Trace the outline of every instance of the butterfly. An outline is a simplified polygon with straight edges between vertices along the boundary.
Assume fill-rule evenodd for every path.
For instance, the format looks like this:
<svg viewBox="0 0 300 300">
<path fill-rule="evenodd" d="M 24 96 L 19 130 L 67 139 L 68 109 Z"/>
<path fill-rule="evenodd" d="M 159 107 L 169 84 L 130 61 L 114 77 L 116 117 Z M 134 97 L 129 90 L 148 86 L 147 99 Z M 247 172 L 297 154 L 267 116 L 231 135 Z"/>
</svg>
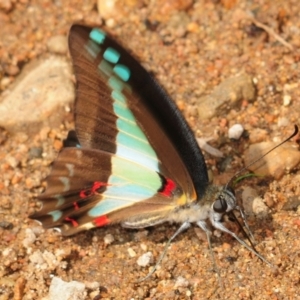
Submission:
<svg viewBox="0 0 300 300">
<path fill-rule="evenodd" d="M 79 25 L 72 25 L 69 35 L 69 47 L 77 82 L 75 108 L 75 131 L 70 132 L 64 144 L 65 146 L 59 154 L 47 179 L 47 189 L 38 198 L 42 203 L 42 208 L 30 217 L 41 222 L 45 228 L 56 228 L 66 236 L 97 227 L 118 223 L 127 228 L 142 228 L 172 221 L 181 225 L 171 239 L 194 224 L 209 233 L 208 221 L 216 228 L 231 235 L 251 251 L 259 255 L 233 232 L 226 228 L 222 221 L 224 214 L 228 214 L 235 210 L 242 212 L 238 205 L 231 184 L 222 187 L 209 184 L 207 169 L 204 158 L 191 129 L 175 104 L 158 82 L 141 66 L 139 62 L 103 30 Z"/>
</svg>

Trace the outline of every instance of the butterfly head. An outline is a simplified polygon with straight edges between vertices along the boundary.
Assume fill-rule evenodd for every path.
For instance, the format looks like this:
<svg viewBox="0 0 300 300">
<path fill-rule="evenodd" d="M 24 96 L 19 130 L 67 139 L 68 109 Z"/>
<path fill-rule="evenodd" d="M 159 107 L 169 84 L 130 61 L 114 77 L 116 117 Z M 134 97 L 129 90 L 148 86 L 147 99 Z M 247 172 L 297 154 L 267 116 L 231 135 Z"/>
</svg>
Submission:
<svg viewBox="0 0 300 300">
<path fill-rule="evenodd" d="M 215 213 L 223 214 L 233 210 L 236 206 L 236 199 L 235 194 L 233 189 L 226 186 L 226 187 L 221 190 L 216 196 L 216 199 L 212 205 L 212 208 Z"/>
</svg>

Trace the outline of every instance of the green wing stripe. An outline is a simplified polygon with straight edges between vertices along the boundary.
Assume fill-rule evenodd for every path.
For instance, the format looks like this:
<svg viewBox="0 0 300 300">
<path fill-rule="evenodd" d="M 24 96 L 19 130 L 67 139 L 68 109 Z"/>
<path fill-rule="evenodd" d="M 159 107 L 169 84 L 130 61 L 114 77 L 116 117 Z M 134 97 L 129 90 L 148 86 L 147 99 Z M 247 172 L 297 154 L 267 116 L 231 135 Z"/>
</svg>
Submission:
<svg viewBox="0 0 300 300">
<path fill-rule="evenodd" d="M 112 156 L 112 174 L 109 179 L 107 189 L 102 195 L 103 199 L 94 207 L 89 211 L 89 215 L 93 217 L 101 216 L 118 209 L 129 206 L 152 197 L 155 195 L 162 185 L 161 179 L 157 172 L 150 170 L 146 167 L 132 162 L 117 156 Z"/>
<path fill-rule="evenodd" d="M 149 142 L 147 138 L 140 128 L 137 124 L 134 116 L 128 108 L 125 103 L 121 103 L 121 101 L 115 101 L 113 105 L 115 113 L 119 117 L 117 121 L 117 127 L 119 131 L 117 135 L 116 141 L 117 147 L 116 154 L 129 160 L 137 163 L 147 167 L 152 170 L 159 171 L 159 162 L 155 152 Z"/>
</svg>

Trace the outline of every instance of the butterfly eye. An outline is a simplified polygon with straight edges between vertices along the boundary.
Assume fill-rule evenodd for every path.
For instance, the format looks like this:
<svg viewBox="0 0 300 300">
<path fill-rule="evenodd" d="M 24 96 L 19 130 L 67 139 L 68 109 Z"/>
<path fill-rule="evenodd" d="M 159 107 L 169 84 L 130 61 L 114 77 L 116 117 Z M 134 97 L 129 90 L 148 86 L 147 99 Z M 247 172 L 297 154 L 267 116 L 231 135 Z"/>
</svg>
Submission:
<svg viewBox="0 0 300 300">
<path fill-rule="evenodd" d="M 227 207 L 227 203 L 223 196 L 221 196 L 214 202 L 213 209 L 214 211 L 218 213 L 222 213 L 226 212 L 228 205 Z"/>
</svg>

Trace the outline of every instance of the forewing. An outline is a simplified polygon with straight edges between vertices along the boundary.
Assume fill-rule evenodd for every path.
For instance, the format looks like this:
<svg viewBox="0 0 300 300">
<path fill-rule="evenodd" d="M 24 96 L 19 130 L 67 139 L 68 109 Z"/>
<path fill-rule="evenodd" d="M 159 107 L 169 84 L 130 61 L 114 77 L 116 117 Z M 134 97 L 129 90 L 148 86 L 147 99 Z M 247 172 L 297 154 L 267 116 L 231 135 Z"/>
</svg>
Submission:
<svg viewBox="0 0 300 300">
<path fill-rule="evenodd" d="M 142 66 L 125 50 L 101 30 L 75 25 L 70 30 L 69 45 L 77 81 L 77 88 L 75 108 L 75 125 L 76 133 L 71 133 L 63 145 L 68 147 L 59 155 L 47 180 L 47 189 L 39 198 L 43 204 L 42 209 L 31 217 L 41 221 L 45 227 L 56 227 L 61 229 L 63 234 L 69 235 L 82 230 L 115 222 L 120 222 L 132 227 L 141 227 L 159 223 L 167 219 L 168 214 L 178 207 L 200 198 L 203 194 L 208 181 L 204 159 L 192 133 L 176 106 L 164 91 Z"/>
</svg>

